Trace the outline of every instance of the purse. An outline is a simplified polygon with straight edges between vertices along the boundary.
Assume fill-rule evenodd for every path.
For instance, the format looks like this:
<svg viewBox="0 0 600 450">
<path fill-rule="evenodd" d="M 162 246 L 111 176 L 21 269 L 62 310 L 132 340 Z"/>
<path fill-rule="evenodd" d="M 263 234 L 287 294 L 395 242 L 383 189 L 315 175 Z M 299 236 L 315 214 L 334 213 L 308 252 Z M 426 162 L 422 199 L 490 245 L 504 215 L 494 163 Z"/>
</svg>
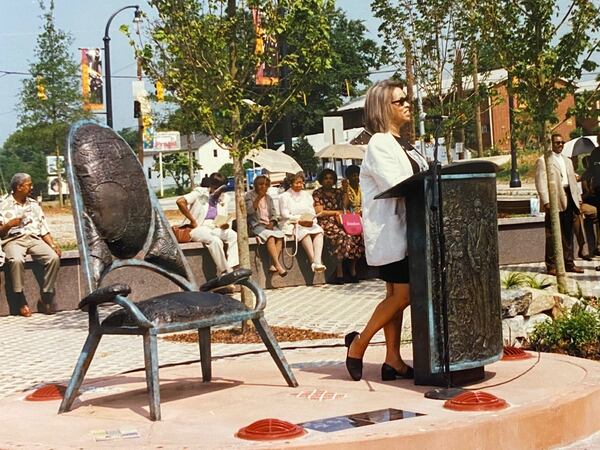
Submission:
<svg viewBox="0 0 600 450">
<path fill-rule="evenodd" d="M 172 230 L 178 243 L 186 243 L 191 242 L 191 232 L 193 228 L 190 224 L 185 224 L 178 226 L 172 226 Z"/>
<path fill-rule="evenodd" d="M 313 226 L 313 223 L 314 215 L 310 213 L 303 213 L 298 220 L 298 225 L 305 227 L 309 227 L 309 228 Z"/>
<path fill-rule="evenodd" d="M 344 230 L 348 235 L 353 236 L 361 235 L 363 232 L 362 220 L 360 215 L 352 212 L 341 214 L 341 219 L 342 225 Z"/>
</svg>

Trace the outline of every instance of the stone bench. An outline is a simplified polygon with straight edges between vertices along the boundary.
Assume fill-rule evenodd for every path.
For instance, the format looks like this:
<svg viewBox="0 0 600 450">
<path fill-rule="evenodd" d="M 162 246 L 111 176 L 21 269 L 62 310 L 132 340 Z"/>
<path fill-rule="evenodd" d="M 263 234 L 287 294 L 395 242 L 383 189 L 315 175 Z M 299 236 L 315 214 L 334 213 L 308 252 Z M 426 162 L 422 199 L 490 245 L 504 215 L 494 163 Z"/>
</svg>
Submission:
<svg viewBox="0 0 600 450">
<path fill-rule="evenodd" d="M 284 253 L 284 262 L 289 274 L 283 278 L 269 273 L 270 261 L 265 245 L 258 245 L 256 238 L 249 238 L 251 267 L 256 281 L 265 289 L 322 284 L 335 276 L 335 259 L 330 256 L 327 239 L 323 254 L 323 260 L 328 269 L 323 274 L 314 274 L 303 250 L 300 245 L 297 255 L 293 258 Z M 544 217 L 528 217 L 513 219 L 499 219 L 499 257 L 501 265 L 544 261 Z M 64 251 L 61 260 L 61 268 L 57 282 L 57 305 L 59 310 L 70 310 L 76 308 L 85 291 L 83 276 L 80 266 L 78 251 Z M 165 279 L 146 269 L 124 268 L 116 271 L 109 276 L 108 280 L 128 282 L 132 288 L 132 298 L 139 299 L 168 292 L 177 288 Z M 181 245 L 198 283 L 201 284 L 216 275 L 216 268 L 206 248 L 201 243 L 188 243 Z M 26 264 L 25 292 L 31 309 L 36 312 L 36 305 L 39 298 L 39 284 L 37 280 L 41 279 L 42 273 L 39 266 L 29 260 Z M 9 314 L 9 303 L 6 296 L 6 282 L 4 272 L 0 270 L 0 317 Z M 366 266 L 364 258 L 359 263 L 357 269 L 360 278 L 365 279 L 377 277 L 377 269 Z M 129 276 L 120 278 L 118 274 L 126 271 L 139 271 L 139 276 Z M 289 254 L 293 252 L 294 243 L 288 242 L 287 247 Z M 18 312 L 13 308 L 12 313 Z"/>
<path fill-rule="evenodd" d="M 326 272 L 319 274 L 313 273 L 303 249 L 300 247 L 296 256 L 292 257 L 284 253 L 283 260 L 289 275 L 282 277 L 269 273 L 270 261 L 265 245 L 259 245 L 255 237 L 249 238 L 251 267 L 254 279 L 264 289 L 322 284 L 335 276 L 335 260 L 329 253 L 329 248 L 326 244 L 323 254 L 323 260 L 327 268 Z M 56 301 L 58 310 L 69 310 L 76 309 L 79 302 L 85 293 L 85 285 L 83 273 L 80 264 L 78 251 L 64 251 L 61 258 L 61 267 L 56 284 Z M 147 269 L 127 267 L 116 270 L 107 277 L 105 284 L 115 282 L 125 282 L 133 288 L 130 298 L 136 300 L 173 291 L 179 289 L 163 277 Z M 180 244 L 199 285 L 216 276 L 216 268 L 208 251 L 201 243 Z M 32 311 L 37 311 L 37 303 L 40 297 L 39 291 L 42 269 L 28 257 L 26 262 L 25 293 Z M 0 270 L 0 316 L 18 312 L 13 298 L 7 299 L 7 287 L 4 271 Z M 369 278 L 376 275 L 373 268 L 367 268 L 363 260 L 358 267 L 360 277 Z M 292 253 L 294 249 L 294 243 L 287 242 L 287 252 Z M 125 271 L 129 272 L 127 276 L 121 276 Z"/>
</svg>

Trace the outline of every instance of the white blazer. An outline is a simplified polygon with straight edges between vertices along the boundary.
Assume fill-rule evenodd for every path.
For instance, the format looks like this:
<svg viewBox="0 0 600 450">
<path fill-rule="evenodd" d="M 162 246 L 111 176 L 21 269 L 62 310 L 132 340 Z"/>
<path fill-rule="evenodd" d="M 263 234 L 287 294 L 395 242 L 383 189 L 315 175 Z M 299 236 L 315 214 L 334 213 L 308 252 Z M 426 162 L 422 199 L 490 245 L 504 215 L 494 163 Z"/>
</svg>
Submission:
<svg viewBox="0 0 600 450">
<path fill-rule="evenodd" d="M 404 259 L 407 254 L 406 212 L 404 198 L 394 199 L 373 199 L 376 195 L 392 187 L 413 175 L 413 170 L 410 162 L 405 152 L 391 133 L 378 133 L 373 135 L 369 142 L 361 167 L 360 178 L 360 184 L 362 192 L 362 212 L 364 239 L 367 263 L 373 266 L 381 266 Z"/>
<path fill-rule="evenodd" d="M 191 213 L 197 222 L 198 226 L 203 225 L 208 210 L 210 193 L 208 188 L 197 187 L 189 193 L 183 196 L 187 202 Z M 229 206 L 227 196 L 222 193 L 219 197 L 216 207 L 217 207 L 217 215 L 221 215 L 225 216 L 228 215 Z M 185 223 L 189 222 L 186 218 Z"/>
</svg>

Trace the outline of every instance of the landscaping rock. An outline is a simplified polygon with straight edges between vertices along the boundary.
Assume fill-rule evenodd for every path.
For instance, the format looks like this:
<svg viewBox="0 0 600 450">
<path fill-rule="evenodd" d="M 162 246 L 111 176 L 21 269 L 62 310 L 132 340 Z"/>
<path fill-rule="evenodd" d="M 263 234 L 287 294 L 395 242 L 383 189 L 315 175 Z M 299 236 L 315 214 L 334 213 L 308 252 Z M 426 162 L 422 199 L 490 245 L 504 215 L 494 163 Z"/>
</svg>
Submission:
<svg viewBox="0 0 600 450">
<path fill-rule="evenodd" d="M 501 296 L 502 318 L 507 318 L 525 314 L 530 306 L 533 296 L 531 291 L 519 288 L 511 288 L 501 290 Z"/>
<path fill-rule="evenodd" d="M 580 303 L 580 300 L 565 294 L 556 293 L 554 294 L 555 300 L 555 306 L 552 310 L 552 317 L 555 318 L 559 317 L 570 311 L 572 307 Z"/>
<path fill-rule="evenodd" d="M 536 314 L 525 319 L 524 326 L 526 334 L 529 335 L 532 333 L 536 325 L 543 322 L 548 321 L 552 321 L 551 317 L 545 314 Z"/>
<path fill-rule="evenodd" d="M 525 318 L 520 315 L 502 320 L 503 339 L 505 343 L 508 343 L 508 345 L 513 345 L 520 339 L 527 338 L 527 333 L 525 327 Z"/>
<path fill-rule="evenodd" d="M 525 314 L 525 316 L 529 317 L 547 311 L 551 311 L 555 307 L 556 303 L 555 294 L 546 292 L 541 290 L 533 289 L 528 290 L 532 293 L 532 300 Z"/>
</svg>

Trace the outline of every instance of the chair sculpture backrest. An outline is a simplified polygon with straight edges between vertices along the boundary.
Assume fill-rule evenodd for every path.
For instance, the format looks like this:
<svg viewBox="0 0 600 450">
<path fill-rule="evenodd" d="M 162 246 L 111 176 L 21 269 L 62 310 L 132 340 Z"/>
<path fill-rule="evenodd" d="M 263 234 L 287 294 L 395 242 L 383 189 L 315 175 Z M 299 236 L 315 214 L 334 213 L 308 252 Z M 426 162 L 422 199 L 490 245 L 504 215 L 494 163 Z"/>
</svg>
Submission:
<svg viewBox="0 0 600 450">
<path fill-rule="evenodd" d="M 142 168 L 131 148 L 119 135 L 109 128 L 90 121 L 80 121 L 72 126 L 69 134 L 66 161 L 76 231 L 80 254 L 89 293 L 99 286 L 103 277 L 116 268 L 127 266 L 146 267 L 167 277 L 185 290 L 198 290 L 189 266 L 158 203 L 155 194 L 149 187 Z"/>
</svg>

